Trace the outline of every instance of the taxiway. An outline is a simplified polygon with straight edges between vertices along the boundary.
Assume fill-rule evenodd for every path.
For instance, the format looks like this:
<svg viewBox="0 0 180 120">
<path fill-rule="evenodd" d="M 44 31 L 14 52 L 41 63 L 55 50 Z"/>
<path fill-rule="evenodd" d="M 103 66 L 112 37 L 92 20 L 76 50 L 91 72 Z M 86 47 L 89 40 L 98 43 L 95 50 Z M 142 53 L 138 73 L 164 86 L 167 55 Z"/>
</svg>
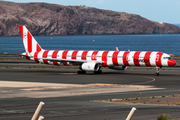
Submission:
<svg viewBox="0 0 180 120">
<path fill-rule="evenodd" d="M 156 119 L 159 114 L 164 113 L 168 113 L 173 117 L 180 118 L 179 111 L 180 113 L 180 106 L 157 105 L 135 104 L 109 103 L 97 102 L 93 102 L 93 100 L 104 99 L 114 99 L 133 98 L 140 97 L 159 96 L 171 94 L 179 94 L 180 92 L 179 85 L 180 87 L 180 74 L 179 70 L 161 70 L 160 76 L 154 76 L 154 70 L 129 70 L 125 71 L 103 70 L 103 74 L 94 75 L 90 72 L 85 75 L 80 75 L 76 74 L 77 69 L 0 69 L 0 119 L 4 120 L 8 120 L 31 119 L 32 116 L 39 102 L 42 101 L 46 103 L 41 112 L 41 115 L 45 117 L 45 119 L 56 120 L 72 120 L 70 119 L 77 120 L 75 119 L 82 120 L 93 120 L 118 120 L 125 119 L 132 107 L 138 108 L 133 117 L 133 120 L 147 119 L 151 120 Z"/>
</svg>

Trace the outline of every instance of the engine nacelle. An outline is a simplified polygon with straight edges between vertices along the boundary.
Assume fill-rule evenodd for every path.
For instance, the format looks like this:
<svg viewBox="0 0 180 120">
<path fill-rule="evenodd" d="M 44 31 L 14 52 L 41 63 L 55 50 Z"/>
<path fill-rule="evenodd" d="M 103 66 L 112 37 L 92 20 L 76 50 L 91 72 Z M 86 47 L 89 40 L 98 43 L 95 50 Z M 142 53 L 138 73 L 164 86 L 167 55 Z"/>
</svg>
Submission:
<svg viewBox="0 0 180 120">
<path fill-rule="evenodd" d="M 83 63 L 81 67 L 82 70 L 89 71 L 98 71 L 99 69 L 99 64 L 98 64 L 94 62 L 90 62 L 86 63 Z"/>
<path fill-rule="evenodd" d="M 109 67 L 110 69 L 119 70 L 126 70 L 127 66 L 113 66 Z"/>
</svg>

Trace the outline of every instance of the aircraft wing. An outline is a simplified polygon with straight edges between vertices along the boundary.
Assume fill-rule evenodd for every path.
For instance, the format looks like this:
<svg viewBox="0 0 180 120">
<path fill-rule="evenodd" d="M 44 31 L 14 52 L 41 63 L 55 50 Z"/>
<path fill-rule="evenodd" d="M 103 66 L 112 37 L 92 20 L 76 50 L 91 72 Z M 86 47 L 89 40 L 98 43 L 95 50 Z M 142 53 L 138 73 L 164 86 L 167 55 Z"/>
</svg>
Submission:
<svg viewBox="0 0 180 120">
<path fill-rule="evenodd" d="M 68 59 L 64 59 L 50 58 L 41 58 L 39 59 L 44 59 L 51 62 L 64 62 L 77 63 L 81 63 L 94 62 L 98 64 L 103 64 L 104 62 L 103 61 L 99 61 L 87 60 L 78 60 Z"/>
</svg>

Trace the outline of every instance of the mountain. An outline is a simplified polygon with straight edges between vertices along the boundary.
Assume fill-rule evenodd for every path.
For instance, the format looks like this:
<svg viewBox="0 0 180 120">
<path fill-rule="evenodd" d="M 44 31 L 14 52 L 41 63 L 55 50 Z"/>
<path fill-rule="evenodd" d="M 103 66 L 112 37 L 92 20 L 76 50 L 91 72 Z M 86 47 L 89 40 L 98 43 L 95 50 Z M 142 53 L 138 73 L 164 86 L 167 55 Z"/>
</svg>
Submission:
<svg viewBox="0 0 180 120">
<path fill-rule="evenodd" d="M 180 24 L 173 24 L 175 25 L 179 27 L 180 27 Z"/>
<path fill-rule="evenodd" d="M 89 34 L 87 35 L 98 34 L 180 34 L 180 28 L 176 26 L 167 23 L 157 22 L 151 21 L 138 15 L 125 13 L 123 12 L 118 12 L 88 7 L 82 5 L 80 6 L 65 6 L 53 4 L 41 3 L 16 3 L 12 2 L 0 1 L 0 36 L 9 36 L 20 35 L 18 27 L 20 25 L 24 25 L 31 31 L 33 35 L 84 35 Z"/>
</svg>

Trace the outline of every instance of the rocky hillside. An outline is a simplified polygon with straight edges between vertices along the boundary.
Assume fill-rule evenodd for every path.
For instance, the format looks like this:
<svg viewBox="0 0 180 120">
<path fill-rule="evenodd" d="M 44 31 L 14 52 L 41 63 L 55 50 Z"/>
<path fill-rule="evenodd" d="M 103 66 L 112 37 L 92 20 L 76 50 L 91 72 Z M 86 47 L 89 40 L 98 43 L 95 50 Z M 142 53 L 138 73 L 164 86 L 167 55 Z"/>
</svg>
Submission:
<svg viewBox="0 0 180 120">
<path fill-rule="evenodd" d="M 18 28 L 19 25 L 24 25 L 30 30 L 33 35 L 83 35 L 90 34 L 88 35 L 95 34 L 165 34 L 180 33 L 180 28 L 176 26 L 170 24 L 151 21 L 138 15 L 121 12 L 116 12 L 107 10 L 103 10 L 84 6 L 65 6 L 53 4 L 41 3 L 16 3 L 10 2 L 0 1 L 0 36 L 5 36 L 20 35 Z"/>
</svg>

